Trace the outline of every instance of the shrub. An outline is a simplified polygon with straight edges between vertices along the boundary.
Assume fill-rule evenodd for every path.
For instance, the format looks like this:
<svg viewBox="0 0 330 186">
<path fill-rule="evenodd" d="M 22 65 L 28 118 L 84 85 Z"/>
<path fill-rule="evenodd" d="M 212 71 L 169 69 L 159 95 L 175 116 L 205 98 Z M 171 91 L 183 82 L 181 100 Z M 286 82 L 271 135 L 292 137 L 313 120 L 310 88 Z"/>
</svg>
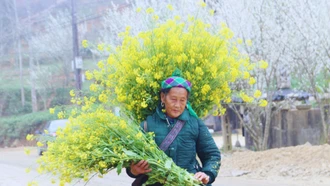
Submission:
<svg viewBox="0 0 330 186">
<path fill-rule="evenodd" d="M 42 112 L 37 112 L 23 115 L 10 117 L 2 118 L 0 120 L 0 144 L 3 144 L 5 139 L 6 140 L 19 139 L 24 139 L 27 133 L 32 133 L 45 122 L 57 118 L 53 115 L 51 115 L 48 111 L 44 111 Z"/>
</svg>

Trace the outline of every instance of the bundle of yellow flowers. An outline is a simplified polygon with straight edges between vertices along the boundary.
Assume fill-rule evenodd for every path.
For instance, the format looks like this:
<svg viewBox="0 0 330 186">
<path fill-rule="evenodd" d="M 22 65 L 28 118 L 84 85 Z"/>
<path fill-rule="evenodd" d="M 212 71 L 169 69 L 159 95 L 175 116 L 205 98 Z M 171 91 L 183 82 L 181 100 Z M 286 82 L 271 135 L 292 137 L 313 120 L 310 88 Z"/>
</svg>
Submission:
<svg viewBox="0 0 330 186">
<path fill-rule="evenodd" d="M 221 106 L 221 101 L 230 102 L 231 93 L 230 84 L 240 78 L 249 81 L 253 84 L 255 81 L 249 74 L 249 70 L 253 69 L 254 65 L 250 63 L 248 56 L 240 53 L 237 48 L 238 42 L 232 40 L 233 35 L 232 31 L 224 24 L 221 25 L 221 29 L 215 33 L 211 31 L 210 25 L 204 23 L 191 17 L 188 22 L 180 21 L 180 17 L 177 16 L 174 20 L 169 20 L 162 24 L 158 24 L 155 28 L 149 31 L 142 32 L 135 36 L 130 35 L 129 27 L 120 35 L 123 40 L 122 45 L 116 48 L 116 52 L 112 53 L 106 61 L 100 61 L 97 66 L 101 69 L 86 73 L 87 79 L 94 79 L 95 83 L 91 85 L 90 89 L 97 92 L 101 87 L 105 88 L 98 98 L 103 102 L 115 101 L 114 104 L 121 105 L 122 110 L 124 111 L 138 122 L 145 120 L 146 116 L 152 114 L 159 103 L 159 97 L 160 85 L 162 81 L 171 75 L 176 68 L 181 69 L 183 78 L 187 79 L 192 83 L 193 87 L 192 92 L 189 98 L 192 107 L 196 112 L 199 117 L 203 117 L 212 110 L 223 112 L 224 110 Z M 114 100 L 108 98 L 110 94 L 113 94 Z M 214 109 L 215 104 L 218 109 Z"/>
<path fill-rule="evenodd" d="M 154 171 L 149 175 L 148 184 L 159 182 L 165 185 L 188 185 L 192 186 L 201 184 L 194 177 L 185 170 L 179 167 L 162 151 L 157 146 L 153 138 L 153 133 L 144 134 L 136 123 L 127 121 L 116 116 L 111 112 L 105 109 L 100 107 L 93 112 L 85 112 L 74 118 L 70 118 L 70 122 L 66 128 L 57 132 L 58 136 L 54 142 L 48 143 L 49 147 L 42 157 L 38 159 L 39 166 L 38 171 L 41 173 L 51 173 L 59 176 L 61 186 L 78 178 L 88 181 L 91 175 L 96 173 L 101 176 L 114 169 L 120 174 L 122 168 L 127 167 L 133 162 L 137 162 L 140 160 L 147 160 Z"/>
</svg>

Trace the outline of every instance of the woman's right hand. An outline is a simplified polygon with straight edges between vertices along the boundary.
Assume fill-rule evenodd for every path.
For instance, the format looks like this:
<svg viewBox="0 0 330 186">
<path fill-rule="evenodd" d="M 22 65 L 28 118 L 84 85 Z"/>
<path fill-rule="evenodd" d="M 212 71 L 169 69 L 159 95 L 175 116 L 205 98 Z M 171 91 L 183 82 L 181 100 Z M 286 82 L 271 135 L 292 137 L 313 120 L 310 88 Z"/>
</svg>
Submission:
<svg viewBox="0 0 330 186">
<path fill-rule="evenodd" d="M 143 160 L 142 160 L 135 164 L 133 161 L 132 164 L 130 166 L 130 170 L 132 174 L 136 176 L 141 174 L 145 174 L 152 171 L 153 170 L 149 168 L 149 165 L 147 161 Z"/>
</svg>

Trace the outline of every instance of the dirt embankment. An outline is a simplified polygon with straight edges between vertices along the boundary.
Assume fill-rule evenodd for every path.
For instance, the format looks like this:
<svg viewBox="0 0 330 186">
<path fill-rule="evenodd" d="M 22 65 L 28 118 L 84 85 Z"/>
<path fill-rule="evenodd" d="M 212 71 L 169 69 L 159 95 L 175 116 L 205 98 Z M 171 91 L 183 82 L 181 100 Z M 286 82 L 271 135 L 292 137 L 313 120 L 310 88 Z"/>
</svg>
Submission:
<svg viewBox="0 0 330 186">
<path fill-rule="evenodd" d="M 225 155 L 222 164 L 222 169 L 232 176 L 235 176 L 232 173 L 236 171 L 236 176 L 237 176 L 246 175 L 246 176 L 258 179 L 271 178 L 285 178 L 297 180 L 314 180 L 318 182 L 323 182 L 330 177 L 330 145 L 313 146 L 307 143 L 307 144 L 299 146 L 274 149 L 258 152 L 249 151 L 237 152 L 230 155 Z"/>
</svg>

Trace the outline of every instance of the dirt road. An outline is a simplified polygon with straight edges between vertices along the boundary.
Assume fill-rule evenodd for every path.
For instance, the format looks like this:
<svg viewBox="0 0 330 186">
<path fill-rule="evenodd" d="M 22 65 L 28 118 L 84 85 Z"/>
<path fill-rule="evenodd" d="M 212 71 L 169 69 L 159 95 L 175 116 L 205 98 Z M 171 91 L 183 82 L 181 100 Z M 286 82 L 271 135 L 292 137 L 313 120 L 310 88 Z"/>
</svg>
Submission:
<svg viewBox="0 0 330 186">
<path fill-rule="evenodd" d="M 31 151 L 31 155 L 28 156 L 24 154 L 24 148 L 16 148 L 0 149 L 0 186 L 22 186 L 27 185 L 27 183 L 34 180 L 38 182 L 40 186 L 54 186 L 50 183 L 51 177 L 48 175 L 39 175 L 36 171 L 36 159 L 38 158 L 37 153 L 35 147 L 30 147 Z M 279 179 L 267 180 L 259 180 L 253 179 L 246 177 L 226 177 L 226 174 L 220 172 L 219 176 L 213 185 L 214 186 L 299 186 L 329 186 L 329 183 L 322 183 L 314 184 L 302 181 L 284 180 Z M 132 179 L 127 176 L 123 173 L 119 175 L 114 171 L 108 174 L 102 178 L 94 177 L 86 186 L 130 186 Z M 81 186 L 85 185 L 84 181 L 70 184 L 70 185 Z M 27 173 L 24 170 L 29 167 L 31 168 L 31 172 Z M 228 172 L 228 170 L 223 170 L 223 172 Z"/>
</svg>

